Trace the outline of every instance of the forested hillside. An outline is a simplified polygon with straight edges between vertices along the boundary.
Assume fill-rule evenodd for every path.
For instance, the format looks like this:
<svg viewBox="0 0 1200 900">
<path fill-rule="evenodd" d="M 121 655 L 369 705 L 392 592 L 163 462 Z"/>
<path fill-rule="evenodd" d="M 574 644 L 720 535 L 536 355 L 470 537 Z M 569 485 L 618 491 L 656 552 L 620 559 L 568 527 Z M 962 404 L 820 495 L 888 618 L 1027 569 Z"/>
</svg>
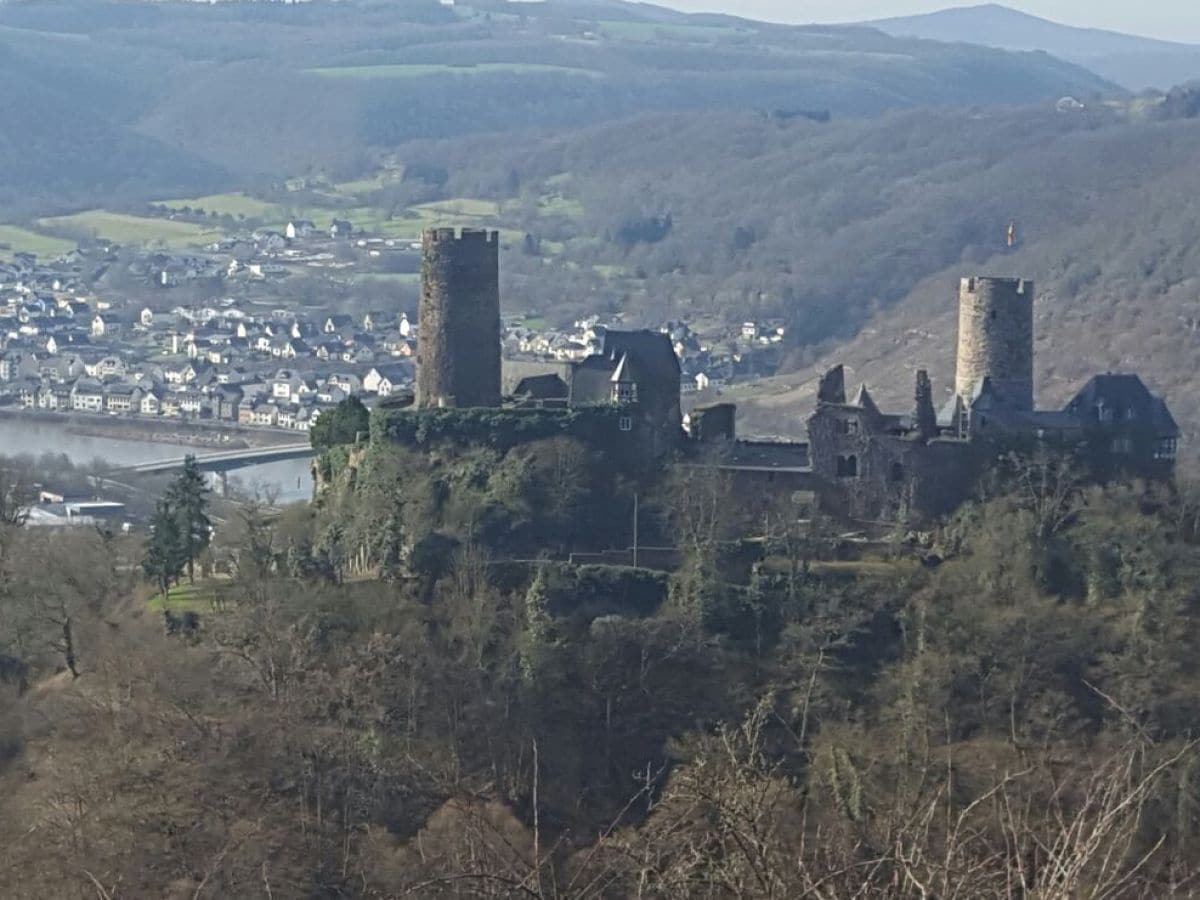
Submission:
<svg viewBox="0 0 1200 900">
<path fill-rule="evenodd" d="M 5 126 L 0 132 L 0 203 L 11 210 L 38 212 L 65 202 L 97 199 L 86 187 L 147 200 L 176 185 L 195 196 L 216 180 L 243 185 L 259 176 L 280 178 L 314 169 L 355 176 L 368 166 L 373 153 L 404 140 L 545 126 L 582 126 L 648 111 L 733 108 L 828 111 L 840 117 L 924 104 L 1019 103 L 1070 93 L 1088 96 L 1117 88 L 1088 71 L 1046 56 L 896 39 L 868 29 L 788 28 L 714 16 L 687 16 L 648 5 L 582 3 L 564 0 L 532 5 L 489 0 L 450 7 L 431 0 L 276 3 L 146 3 L 135 0 L 16 0 L 0 5 L 0 114 Z"/>
<path fill-rule="evenodd" d="M 748 497 L 715 472 L 640 473 L 643 501 L 683 552 L 677 573 L 509 559 L 518 544 L 551 550 L 560 515 L 576 508 L 622 529 L 629 481 L 612 490 L 584 447 L 564 438 L 508 449 L 448 446 L 336 448 L 322 502 L 279 514 L 251 505 L 222 524 L 192 587 L 165 602 L 136 575 L 137 541 L 80 528 L 62 535 L 0 523 L 0 894 L 15 898 L 552 898 L 556 900 L 831 897 L 1190 897 L 1200 830 L 1196 577 L 1200 511 L 1194 492 L 1086 486 L 1057 460 L 1039 460 L 926 537 L 897 538 L 861 560 L 820 516 L 799 523 L 789 497 Z M 760 529 L 760 566 L 737 565 L 749 523 Z"/>
</svg>

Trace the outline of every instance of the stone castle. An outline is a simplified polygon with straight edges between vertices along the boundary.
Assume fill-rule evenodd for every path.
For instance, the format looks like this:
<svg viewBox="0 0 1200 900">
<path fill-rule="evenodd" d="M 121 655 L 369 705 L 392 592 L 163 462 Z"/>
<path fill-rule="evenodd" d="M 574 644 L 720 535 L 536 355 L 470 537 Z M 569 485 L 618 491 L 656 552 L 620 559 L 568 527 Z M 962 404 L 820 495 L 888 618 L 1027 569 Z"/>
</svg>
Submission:
<svg viewBox="0 0 1200 900">
<path fill-rule="evenodd" d="M 424 232 L 416 402 L 419 408 L 504 406 L 515 411 L 619 407 L 610 443 L 636 444 L 645 455 L 696 454 L 703 446 L 721 445 L 718 466 L 744 480 L 774 484 L 769 490 L 812 490 L 830 511 L 855 518 L 883 519 L 926 518 L 949 513 L 973 494 L 981 476 L 1009 451 L 1030 453 L 1042 448 L 1076 455 L 1100 479 L 1124 473 L 1154 478 L 1172 475 L 1179 430 L 1164 401 L 1151 393 L 1136 374 L 1095 375 L 1063 409 L 1041 410 L 1034 403 L 1034 283 L 1023 279 L 965 277 L 960 284 L 956 371 L 953 396 L 938 411 L 927 371 L 916 371 L 912 408 L 899 414 L 880 411 L 865 384 L 850 398 L 841 365 L 821 377 L 815 411 L 807 418 L 808 443 L 787 444 L 736 440 L 736 408 L 727 403 L 693 410 L 686 419 L 681 415 L 679 363 L 668 335 L 646 330 L 605 332 L 599 352 L 563 370 L 525 377 L 508 397 L 502 396 L 497 232 L 437 229 Z"/>
<path fill-rule="evenodd" d="M 873 518 L 928 517 L 950 512 L 972 494 L 981 475 L 1007 452 L 1029 453 L 1041 448 L 1076 455 L 1096 478 L 1133 475 L 1156 479 L 1173 473 L 1179 429 L 1163 400 L 1151 394 L 1136 373 L 1095 375 L 1063 409 L 1037 410 L 1034 401 L 1034 283 L 1026 280 L 974 277 L 962 279 L 959 290 L 958 339 L 954 394 L 940 411 L 935 411 L 932 386 L 925 370 L 916 372 L 912 407 L 907 413 L 889 414 L 878 409 L 865 384 L 849 399 L 841 365 L 821 378 L 816 409 L 807 422 L 812 473 L 826 486 L 825 494 L 850 515 Z"/>
<path fill-rule="evenodd" d="M 642 442 L 650 453 L 660 456 L 677 448 L 683 436 L 680 404 L 681 372 L 669 336 L 648 330 L 608 331 L 603 335 L 600 352 L 571 365 L 565 373 L 549 372 L 523 379 L 508 398 L 502 395 L 502 381 L 498 233 L 494 231 L 440 228 L 426 230 L 421 238 L 423 251 L 415 402 L 419 409 L 501 407 L 516 409 L 563 409 L 616 404 L 629 412 L 615 421 L 628 440 Z"/>
</svg>

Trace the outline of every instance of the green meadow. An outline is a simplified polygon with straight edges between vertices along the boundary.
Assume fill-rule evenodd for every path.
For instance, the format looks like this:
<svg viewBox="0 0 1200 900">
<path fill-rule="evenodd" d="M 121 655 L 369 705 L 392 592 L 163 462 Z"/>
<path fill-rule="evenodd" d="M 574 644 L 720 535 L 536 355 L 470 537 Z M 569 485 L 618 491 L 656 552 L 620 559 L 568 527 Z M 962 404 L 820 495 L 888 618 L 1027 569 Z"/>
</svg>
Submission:
<svg viewBox="0 0 1200 900">
<path fill-rule="evenodd" d="M 137 216 L 101 210 L 91 210 L 74 214 L 38 220 L 37 225 L 41 228 L 86 234 L 120 243 L 164 244 L 168 246 L 179 247 L 203 243 L 221 236 L 221 230 L 190 223 L 161 218 Z"/>
<path fill-rule="evenodd" d="M 0 258 L 11 259 L 14 254 L 22 252 L 35 254 L 41 258 L 54 258 L 75 248 L 75 242 L 61 238 L 45 235 L 20 227 L 9 225 L 0 225 Z"/>
</svg>

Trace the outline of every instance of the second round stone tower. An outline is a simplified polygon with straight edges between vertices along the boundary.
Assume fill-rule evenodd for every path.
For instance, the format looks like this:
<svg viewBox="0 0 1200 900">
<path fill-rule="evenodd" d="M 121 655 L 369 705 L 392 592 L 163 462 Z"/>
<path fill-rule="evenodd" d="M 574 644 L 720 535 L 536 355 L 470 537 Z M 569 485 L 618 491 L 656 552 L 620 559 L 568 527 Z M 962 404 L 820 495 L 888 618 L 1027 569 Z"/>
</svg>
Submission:
<svg viewBox="0 0 1200 900">
<path fill-rule="evenodd" d="M 456 407 L 497 407 L 501 400 L 501 371 L 499 275 L 499 232 L 469 229 L 437 228 L 423 231 L 416 388 L 416 403 L 421 408 Z"/>
<path fill-rule="evenodd" d="M 959 316 L 956 375 L 956 394 L 969 404 L 980 384 L 987 378 L 996 394 L 1013 409 L 1033 410 L 1033 316 L 1034 282 L 1021 279 L 972 277 L 962 279 L 959 292 Z"/>
</svg>

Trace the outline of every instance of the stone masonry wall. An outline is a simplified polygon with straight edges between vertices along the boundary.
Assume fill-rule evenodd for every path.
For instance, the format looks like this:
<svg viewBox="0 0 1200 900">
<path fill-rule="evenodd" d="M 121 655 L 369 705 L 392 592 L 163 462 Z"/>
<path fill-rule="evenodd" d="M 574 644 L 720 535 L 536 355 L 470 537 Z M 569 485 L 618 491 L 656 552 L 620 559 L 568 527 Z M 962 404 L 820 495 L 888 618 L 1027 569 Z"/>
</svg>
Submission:
<svg viewBox="0 0 1200 900">
<path fill-rule="evenodd" d="M 978 454 L 969 442 L 956 440 L 922 440 L 919 435 L 892 435 L 877 429 L 875 417 L 863 410 L 841 404 L 821 404 L 808 421 L 809 449 L 814 476 L 822 482 L 822 503 L 829 512 L 858 518 L 917 521 L 946 514 L 969 498 L 979 473 Z"/>
<path fill-rule="evenodd" d="M 501 399 L 501 370 L 498 232 L 466 229 L 460 233 L 444 228 L 426 230 L 423 234 L 422 286 L 419 307 L 419 329 L 416 401 L 421 408 L 458 407 L 497 407 Z"/>
<path fill-rule="evenodd" d="M 960 285 L 956 385 L 956 393 L 969 403 L 977 385 L 986 377 L 991 378 L 992 388 L 1014 408 L 1028 410 L 1033 409 L 1033 316 L 1034 282 L 1020 279 L 964 278 Z"/>
</svg>

